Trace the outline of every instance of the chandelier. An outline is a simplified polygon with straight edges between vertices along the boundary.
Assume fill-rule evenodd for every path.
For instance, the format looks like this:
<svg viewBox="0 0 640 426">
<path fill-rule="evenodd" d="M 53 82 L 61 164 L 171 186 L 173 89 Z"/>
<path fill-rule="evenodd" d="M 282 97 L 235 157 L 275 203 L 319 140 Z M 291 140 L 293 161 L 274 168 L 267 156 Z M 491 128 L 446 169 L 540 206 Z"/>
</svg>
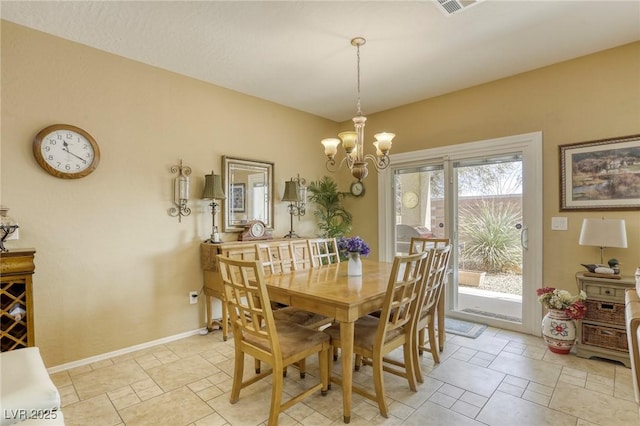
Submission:
<svg viewBox="0 0 640 426">
<path fill-rule="evenodd" d="M 354 123 L 355 131 L 347 131 L 339 133 L 337 138 L 328 138 L 321 141 L 324 147 L 324 151 L 327 158 L 326 166 L 329 171 L 334 172 L 341 168 L 345 162 L 354 176 L 359 182 L 368 175 L 367 160 L 370 161 L 378 172 L 387 168 L 390 164 L 390 160 L 388 154 L 391 148 L 393 139 L 396 134 L 383 132 L 374 135 L 376 140 L 373 144 L 376 150 L 375 154 L 364 154 L 364 129 L 367 118 L 363 114 L 361 110 L 360 89 L 360 47 L 366 43 L 366 39 L 361 37 L 356 37 L 351 40 L 351 44 L 357 48 L 357 111 L 356 116 L 352 119 Z M 337 153 L 337 147 L 341 142 L 346 155 L 337 167 L 335 157 Z"/>
</svg>

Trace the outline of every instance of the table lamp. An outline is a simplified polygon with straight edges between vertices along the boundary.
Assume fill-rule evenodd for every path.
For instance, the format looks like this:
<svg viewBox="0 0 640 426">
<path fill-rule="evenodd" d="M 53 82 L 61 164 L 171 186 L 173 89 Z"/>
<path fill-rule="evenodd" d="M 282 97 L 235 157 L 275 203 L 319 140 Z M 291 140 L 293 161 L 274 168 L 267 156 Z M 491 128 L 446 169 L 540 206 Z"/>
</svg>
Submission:
<svg viewBox="0 0 640 426">
<path fill-rule="evenodd" d="M 210 199 L 212 203 L 210 203 L 212 215 L 212 231 L 211 238 L 205 241 L 205 243 L 221 243 L 217 226 L 215 224 L 215 216 L 218 211 L 219 204 L 218 206 L 217 200 L 226 199 L 226 196 L 222 188 L 221 175 L 215 175 L 212 170 L 212 174 L 205 175 L 205 185 L 202 197 L 202 199 Z"/>
<path fill-rule="evenodd" d="M 583 220 L 579 241 L 579 245 L 595 246 L 600 247 L 600 265 L 604 265 L 603 252 L 605 247 L 627 248 L 627 244 L 625 220 L 621 219 L 599 219 L 587 218 Z"/>
<path fill-rule="evenodd" d="M 289 202 L 290 224 L 291 222 L 289 233 L 283 237 L 285 238 L 298 238 L 298 236 L 293 229 L 293 217 L 298 215 L 298 218 L 305 215 L 306 211 L 306 186 L 305 188 L 306 179 L 298 177 L 296 178 L 291 178 L 291 180 L 285 182 L 285 190 L 281 201 L 285 201 Z"/>
</svg>

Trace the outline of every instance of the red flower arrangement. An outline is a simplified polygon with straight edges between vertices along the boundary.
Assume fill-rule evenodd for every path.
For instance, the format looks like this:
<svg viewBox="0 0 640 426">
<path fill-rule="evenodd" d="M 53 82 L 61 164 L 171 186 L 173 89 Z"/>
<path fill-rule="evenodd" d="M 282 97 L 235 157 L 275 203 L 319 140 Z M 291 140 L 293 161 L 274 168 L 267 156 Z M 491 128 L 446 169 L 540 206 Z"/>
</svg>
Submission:
<svg viewBox="0 0 640 426">
<path fill-rule="evenodd" d="M 570 319 L 581 319 L 585 317 L 587 309 L 583 302 L 586 298 L 586 293 L 582 290 L 577 296 L 573 296 L 567 291 L 549 287 L 545 287 L 536 290 L 539 302 L 549 309 L 563 310 Z"/>
</svg>

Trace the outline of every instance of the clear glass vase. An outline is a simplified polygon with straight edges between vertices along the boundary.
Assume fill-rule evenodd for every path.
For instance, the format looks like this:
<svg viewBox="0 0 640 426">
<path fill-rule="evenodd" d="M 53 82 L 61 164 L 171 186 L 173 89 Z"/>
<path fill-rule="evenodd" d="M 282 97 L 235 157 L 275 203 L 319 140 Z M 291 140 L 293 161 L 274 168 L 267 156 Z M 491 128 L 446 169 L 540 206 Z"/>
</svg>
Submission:
<svg viewBox="0 0 640 426">
<path fill-rule="evenodd" d="M 347 275 L 350 276 L 362 276 L 362 264 L 360 254 L 356 252 L 350 252 L 348 256 Z"/>
</svg>

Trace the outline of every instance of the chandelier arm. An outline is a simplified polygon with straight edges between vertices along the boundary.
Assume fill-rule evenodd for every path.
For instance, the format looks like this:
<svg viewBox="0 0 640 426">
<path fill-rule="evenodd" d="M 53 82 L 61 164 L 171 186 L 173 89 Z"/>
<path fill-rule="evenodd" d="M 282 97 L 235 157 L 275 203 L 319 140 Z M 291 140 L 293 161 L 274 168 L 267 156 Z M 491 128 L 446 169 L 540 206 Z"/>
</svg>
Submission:
<svg viewBox="0 0 640 426">
<path fill-rule="evenodd" d="M 388 155 L 383 155 L 379 157 L 375 156 L 371 154 L 366 154 L 364 158 L 365 160 L 369 160 L 373 165 L 376 170 L 376 171 L 380 172 L 382 170 L 386 169 L 390 164 L 390 159 Z"/>
<path fill-rule="evenodd" d="M 346 161 L 348 157 L 344 157 L 336 167 L 336 163 L 335 159 L 328 159 L 326 162 L 326 169 L 330 172 L 334 173 L 341 169 L 343 165 Z"/>
</svg>

